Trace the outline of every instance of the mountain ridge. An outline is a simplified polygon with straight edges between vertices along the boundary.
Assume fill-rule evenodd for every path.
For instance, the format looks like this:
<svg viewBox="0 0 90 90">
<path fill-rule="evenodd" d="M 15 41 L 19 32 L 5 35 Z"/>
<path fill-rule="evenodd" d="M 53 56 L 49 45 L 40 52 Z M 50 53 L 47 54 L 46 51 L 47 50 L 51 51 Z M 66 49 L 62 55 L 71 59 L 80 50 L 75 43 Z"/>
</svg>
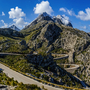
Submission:
<svg viewBox="0 0 90 90">
<path fill-rule="evenodd" d="M 61 16 L 62 17 L 62 19 L 57 17 L 59 15 L 53 17 L 48 14 L 46 12 L 44 12 L 38 16 L 36 19 L 34 20 L 29 25 L 25 26 L 25 28 L 21 29 L 24 30 L 30 27 L 30 26 L 32 26 L 36 24 L 39 22 L 43 21 L 43 20 L 52 21 L 52 22 L 58 23 L 58 24 L 63 24 L 63 25 L 70 26 L 70 27 L 73 27 L 72 24 L 68 20 L 64 19 L 64 17 L 63 16 Z M 64 22 L 69 22 L 66 24 Z M 65 20 L 66 20 L 66 21 Z M 63 21 L 64 21 L 64 22 Z"/>
</svg>

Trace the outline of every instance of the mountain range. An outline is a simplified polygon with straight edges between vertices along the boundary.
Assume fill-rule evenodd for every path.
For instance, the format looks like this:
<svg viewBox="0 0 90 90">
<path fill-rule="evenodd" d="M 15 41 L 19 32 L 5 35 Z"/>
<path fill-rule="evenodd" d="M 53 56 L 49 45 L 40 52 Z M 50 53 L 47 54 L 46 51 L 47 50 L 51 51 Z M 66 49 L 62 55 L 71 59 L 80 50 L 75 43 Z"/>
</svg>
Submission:
<svg viewBox="0 0 90 90">
<path fill-rule="evenodd" d="M 35 75 L 38 76 L 35 73 L 47 70 L 53 73 L 53 74 L 48 76 L 46 73 L 47 72 L 43 72 L 46 74 L 41 75 L 41 74 L 37 77 L 41 78 L 46 78 L 47 80 L 48 81 L 59 84 L 69 86 L 73 86 L 77 87 L 77 85 L 78 83 L 81 89 L 83 87 L 80 82 L 73 76 L 76 76 L 82 80 L 89 85 L 90 81 L 90 75 L 89 77 L 90 69 L 89 65 L 90 63 L 90 34 L 83 31 L 81 31 L 75 28 L 73 28 L 73 26 L 68 19 L 61 15 L 59 15 L 52 17 L 45 12 L 41 14 L 40 14 L 37 18 L 24 28 L 21 30 L 20 30 L 14 25 L 8 28 L 0 29 L 0 52 L 17 53 L 25 54 L 28 53 L 37 52 L 37 55 L 29 56 L 23 56 L 23 58 L 19 57 L 19 59 L 13 60 L 13 67 L 15 64 L 15 67 L 20 69 L 22 71 L 24 70 L 25 74 L 28 71 L 29 74 L 32 70 Z M 77 68 L 73 74 L 68 73 L 61 64 L 68 64 L 72 65 L 72 63 L 77 65 L 78 63 L 79 67 L 80 68 Z M 66 55 L 69 57 L 59 60 L 53 60 L 53 58 L 51 55 L 52 53 L 64 55 Z M 21 67 L 25 65 L 30 65 L 26 63 L 30 63 L 31 67 L 27 67 L 27 69 L 24 68 L 19 68 Z M 25 62 L 23 65 L 22 63 L 25 61 Z M 37 67 L 40 67 L 38 70 Z M 16 64 L 16 60 L 18 61 Z M 8 64 L 6 61 L 4 62 Z M 12 63 L 9 61 L 10 64 L 9 65 Z M 37 72 L 34 72 L 36 70 Z M 21 66 L 18 65 L 20 64 Z M 36 69 L 34 70 L 32 69 Z M 19 61 L 20 60 L 22 61 Z M 53 77 L 50 77 L 51 76 Z"/>
<path fill-rule="evenodd" d="M 61 15 L 53 16 L 53 17 L 48 14 L 45 12 L 43 12 L 43 13 L 39 15 L 36 19 L 29 24 L 30 25 L 25 26 L 25 28 L 23 28 L 23 30 L 26 29 L 31 26 L 36 24 L 41 21 L 44 20 L 52 21 L 56 23 L 61 24 L 68 26 L 73 27 L 71 23 L 70 23 L 68 19 Z M 19 31 L 21 30 L 14 25 L 12 25 L 8 28 L 18 31 Z"/>
<path fill-rule="evenodd" d="M 71 23 L 68 21 L 70 20 L 68 20 L 64 17 L 62 15 L 58 15 L 53 17 L 48 14 L 45 12 L 44 12 L 41 14 L 33 21 L 28 25 L 24 27 L 26 28 L 22 29 L 24 30 L 32 26 L 33 26 L 38 23 L 44 20 L 51 21 L 55 23 L 62 24 L 68 26 L 73 27 Z"/>
</svg>

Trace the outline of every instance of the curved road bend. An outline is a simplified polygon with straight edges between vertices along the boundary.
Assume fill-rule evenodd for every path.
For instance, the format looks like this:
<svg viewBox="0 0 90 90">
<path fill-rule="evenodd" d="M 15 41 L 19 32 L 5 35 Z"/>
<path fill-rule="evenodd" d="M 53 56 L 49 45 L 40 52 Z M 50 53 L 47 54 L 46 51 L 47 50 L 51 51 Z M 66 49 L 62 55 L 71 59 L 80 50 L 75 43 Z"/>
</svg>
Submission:
<svg viewBox="0 0 90 90">
<path fill-rule="evenodd" d="M 56 58 L 53 58 L 54 60 L 65 59 L 69 57 L 67 54 L 62 54 L 52 53 L 52 57 L 54 55 L 60 56 Z"/>
<path fill-rule="evenodd" d="M 72 65 L 76 67 L 66 68 L 64 68 L 67 72 L 74 73 L 75 70 L 80 67 L 80 65 L 72 64 L 60 64 L 63 65 Z M 88 87 L 85 83 L 86 82 L 84 82 L 78 77 L 74 75 L 74 77 L 75 77 L 80 80 L 80 81 L 82 85 L 82 86 L 86 88 L 86 86 L 88 90 Z M 90 87 L 89 89 L 90 90 Z"/>
<path fill-rule="evenodd" d="M 0 52 L 0 55 L 23 55 L 23 54 L 17 53 L 12 53 Z M 67 58 L 70 57 L 66 54 L 54 54 L 57 55 L 64 55 L 64 56 L 56 58 L 52 58 L 55 60 Z M 26 55 L 37 55 L 37 53 L 32 53 L 34 54 L 25 54 Z"/>
<path fill-rule="evenodd" d="M 80 65 L 74 64 L 56 64 L 59 65 L 73 65 L 75 67 L 65 68 L 64 68 L 67 72 L 74 73 L 74 71 L 80 67 Z"/>
<path fill-rule="evenodd" d="M 23 75 L 15 71 L 0 63 L 0 68 L 2 68 L 4 73 L 11 78 L 13 77 L 15 81 L 16 80 L 19 82 L 23 82 L 25 84 L 35 84 L 39 86 L 40 87 L 42 87 L 42 84 L 46 89 L 51 90 L 62 90 L 64 89 L 57 88 L 47 85 L 41 83 L 37 81 Z"/>
</svg>

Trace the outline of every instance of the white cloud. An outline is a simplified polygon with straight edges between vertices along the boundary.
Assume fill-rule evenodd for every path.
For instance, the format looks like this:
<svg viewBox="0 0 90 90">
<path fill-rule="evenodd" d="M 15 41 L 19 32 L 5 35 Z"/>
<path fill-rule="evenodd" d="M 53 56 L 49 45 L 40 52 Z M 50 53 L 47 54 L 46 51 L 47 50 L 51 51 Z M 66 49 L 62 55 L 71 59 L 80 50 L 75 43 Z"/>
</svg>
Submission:
<svg viewBox="0 0 90 90">
<path fill-rule="evenodd" d="M 73 10 L 69 10 L 64 8 L 60 8 L 59 11 L 62 11 L 67 13 L 71 16 L 75 14 L 74 13 Z"/>
<path fill-rule="evenodd" d="M 13 18 L 19 18 L 25 16 L 25 14 L 26 13 L 22 12 L 22 9 L 17 7 L 15 9 L 13 8 L 10 9 L 12 10 L 8 12 L 9 16 L 9 18 L 15 19 Z"/>
<path fill-rule="evenodd" d="M 80 27 L 83 29 L 87 29 L 87 27 L 85 26 Z"/>
<path fill-rule="evenodd" d="M 4 23 L 4 20 L 1 20 L 2 23 Z"/>
<path fill-rule="evenodd" d="M 85 21 L 86 19 L 86 21 L 90 20 L 90 8 L 85 9 L 86 12 L 82 11 L 79 11 L 77 16 L 76 14 L 77 19 L 78 18 L 80 18 L 80 19 Z"/>
<path fill-rule="evenodd" d="M 89 24 L 89 26 L 90 26 L 90 25 Z"/>
<path fill-rule="evenodd" d="M 62 15 L 57 15 L 56 17 L 60 19 L 62 20 L 60 21 L 62 21 L 64 25 L 68 25 L 69 23 L 69 17 L 68 17 L 64 15 L 60 16 Z"/>
<path fill-rule="evenodd" d="M 60 8 L 59 11 L 61 11 L 66 12 L 65 8 Z"/>
<path fill-rule="evenodd" d="M 5 14 L 6 13 L 2 12 L 2 16 L 5 16 Z"/>
<path fill-rule="evenodd" d="M 61 15 L 65 18 L 62 18 L 63 23 L 66 25 L 69 23 L 69 17 L 68 17 L 64 15 Z"/>
<path fill-rule="evenodd" d="M 5 23 L 4 20 L 1 20 L 1 22 L 5 25 L 0 28 L 7 28 L 8 26 L 9 25 Z"/>
<path fill-rule="evenodd" d="M 20 19 L 13 19 L 13 20 L 15 23 L 14 24 L 19 27 L 23 27 L 27 24 L 29 23 L 25 22 L 24 22 L 23 18 L 18 18 Z"/>
<path fill-rule="evenodd" d="M 60 8 L 59 11 L 62 11 L 69 14 L 71 17 L 72 15 L 75 16 L 77 18 L 79 18 L 84 21 L 86 21 L 90 20 L 90 8 L 86 8 L 84 13 L 84 11 L 79 11 L 77 16 L 76 14 L 75 14 L 73 10 L 69 10 L 64 8 Z"/>
<path fill-rule="evenodd" d="M 70 16 L 74 15 L 74 12 L 71 10 L 67 10 L 67 12 Z"/>
<path fill-rule="evenodd" d="M 48 1 L 43 1 L 39 4 L 36 4 L 36 8 L 35 6 L 34 9 L 33 9 L 35 14 L 40 14 L 44 12 L 48 12 L 46 13 L 51 14 L 53 11 L 51 6 L 50 5 Z"/>
<path fill-rule="evenodd" d="M 13 22 L 13 24 L 21 28 L 28 24 L 28 23 L 24 21 L 26 19 L 24 19 L 26 15 L 22 10 L 21 8 L 16 7 L 15 9 L 13 8 L 9 9 L 12 10 L 8 12 L 9 16 L 9 18 L 13 19 L 14 24 Z"/>
</svg>

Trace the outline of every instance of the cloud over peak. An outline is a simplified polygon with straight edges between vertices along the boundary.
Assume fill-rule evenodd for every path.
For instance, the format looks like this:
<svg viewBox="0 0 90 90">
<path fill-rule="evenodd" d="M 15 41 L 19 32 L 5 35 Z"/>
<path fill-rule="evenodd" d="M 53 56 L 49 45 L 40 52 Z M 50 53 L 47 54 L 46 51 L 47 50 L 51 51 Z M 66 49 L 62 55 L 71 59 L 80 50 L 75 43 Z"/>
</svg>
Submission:
<svg viewBox="0 0 90 90">
<path fill-rule="evenodd" d="M 48 12 L 46 13 L 51 14 L 53 11 L 51 6 L 50 5 L 48 1 L 43 1 L 39 4 L 36 4 L 36 8 L 35 6 L 34 9 L 33 9 L 35 14 L 40 14 L 44 12 Z"/>
<path fill-rule="evenodd" d="M 68 17 L 63 14 L 64 15 L 57 15 L 56 17 L 60 19 L 61 19 L 61 20 L 63 24 L 68 25 L 69 23 L 69 17 Z"/>
<path fill-rule="evenodd" d="M 19 28 L 20 27 L 24 26 L 29 23 L 23 21 L 25 20 L 22 18 L 17 18 L 19 19 L 13 19 L 13 21 L 15 22 L 15 26 L 16 24 Z"/>
<path fill-rule="evenodd" d="M 69 24 L 69 17 L 68 17 L 64 15 L 61 16 L 63 16 L 62 20 L 65 25 Z"/>
<path fill-rule="evenodd" d="M 13 8 L 12 7 L 8 13 L 9 14 L 9 18 L 13 19 L 13 20 L 14 23 L 12 23 L 19 27 L 21 28 L 25 26 L 25 25 L 28 23 L 24 21 L 24 17 L 27 15 L 21 10 L 23 9 L 16 7 L 15 9 Z"/>
</svg>

